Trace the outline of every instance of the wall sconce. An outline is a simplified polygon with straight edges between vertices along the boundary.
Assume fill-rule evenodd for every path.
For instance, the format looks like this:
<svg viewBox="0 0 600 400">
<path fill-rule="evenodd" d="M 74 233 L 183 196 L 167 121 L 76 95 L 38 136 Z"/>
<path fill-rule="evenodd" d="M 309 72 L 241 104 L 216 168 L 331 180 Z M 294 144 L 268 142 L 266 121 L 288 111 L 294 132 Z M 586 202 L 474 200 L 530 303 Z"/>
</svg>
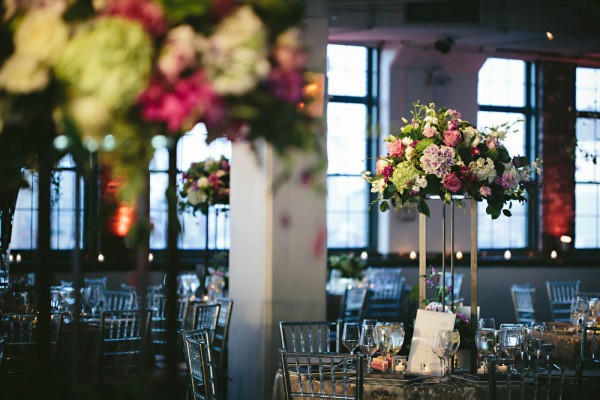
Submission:
<svg viewBox="0 0 600 400">
<path fill-rule="evenodd" d="M 504 259 L 506 260 L 510 260 L 512 256 L 511 252 L 509 251 L 511 250 L 506 250 L 504 253 Z"/>
<path fill-rule="evenodd" d="M 415 251 L 411 251 L 409 255 L 409 257 L 412 261 L 413 260 L 417 259 L 417 253 Z"/>
<path fill-rule="evenodd" d="M 462 260 L 464 256 L 462 252 L 461 251 L 457 251 L 455 256 L 457 260 Z"/>
<path fill-rule="evenodd" d="M 97 258 L 99 263 L 100 261 L 101 263 L 105 261 L 105 258 L 103 254 L 101 253 L 99 253 Z"/>
</svg>

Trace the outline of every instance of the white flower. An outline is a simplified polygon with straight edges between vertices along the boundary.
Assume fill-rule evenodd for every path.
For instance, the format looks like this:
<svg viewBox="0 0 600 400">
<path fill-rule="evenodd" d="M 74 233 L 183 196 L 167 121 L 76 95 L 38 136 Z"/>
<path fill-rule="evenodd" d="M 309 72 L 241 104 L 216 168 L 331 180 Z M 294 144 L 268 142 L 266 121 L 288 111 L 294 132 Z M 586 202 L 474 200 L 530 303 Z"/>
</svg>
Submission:
<svg viewBox="0 0 600 400">
<path fill-rule="evenodd" d="M 403 139 L 402 137 L 402 142 L 405 146 L 409 147 L 412 143 L 413 141 L 413 139 L 409 137 L 404 137 Z"/>
<path fill-rule="evenodd" d="M 473 146 L 475 146 L 481 142 L 481 135 L 479 131 L 473 127 L 471 126 L 467 126 L 462 132 L 463 138 L 463 142 L 467 145 L 471 145 L 472 141 L 474 141 L 474 139 L 478 139 L 479 140 L 477 144 L 473 143 Z"/>
<path fill-rule="evenodd" d="M 195 206 L 201 203 L 202 201 L 202 196 L 199 190 L 194 190 L 190 188 L 187 193 L 188 202 L 193 206 Z"/>
<path fill-rule="evenodd" d="M 427 124 L 432 124 L 437 125 L 438 123 L 438 118 L 434 116 L 427 116 L 424 118 L 424 122 Z"/>
<path fill-rule="evenodd" d="M 405 150 L 405 151 L 404 155 L 406 159 L 410 161 L 414 156 L 417 152 L 416 149 L 410 146 L 408 146 Z"/>
<path fill-rule="evenodd" d="M 48 65 L 53 65 L 58 59 L 66 46 L 68 38 L 68 28 L 58 13 L 51 9 L 34 9 L 26 14 L 16 31 L 14 37 L 15 52 L 18 54 L 26 55 Z"/>
<path fill-rule="evenodd" d="M 225 174 L 226 176 L 226 172 L 224 170 L 218 169 L 220 170 L 216 171 L 215 175 L 220 178 L 224 176 Z"/>
<path fill-rule="evenodd" d="M 20 54 L 13 54 L 5 63 L 0 71 L 0 86 L 9 92 L 18 93 L 29 93 L 40 90 L 46 87 L 49 81 L 49 69 L 41 66 L 37 60 L 31 57 Z"/>
<path fill-rule="evenodd" d="M 207 178 L 205 177 L 200 177 L 197 182 L 197 186 L 200 188 L 205 188 L 209 186 L 209 182 Z"/>
<path fill-rule="evenodd" d="M 91 96 L 81 96 L 75 98 L 69 105 L 69 112 L 73 117 L 81 132 L 85 133 L 86 136 L 101 137 L 106 134 L 111 122 L 112 115 L 105 105 L 95 97 Z"/>
<path fill-rule="evenodd" d="M 387 184 L 384 179 L 378 179 L 372 181 L 372 185 L 371 192 L 375 193 L 376 192 L 383 193 L 384 190 L 387 186 Z"/>
<path fill-rule="evenodd" d="M 430 302 L 430 303 L 426 305 L 425 309 L 430 311 L 434 311 L 438 312 L 442 311 L 443 307 L 441 303 L 435 302 Z"/>
<path fill-rule="evenodd" d="M 477 161 L 469 163 L 469 167 L 480 181 L 487 181 L 488 183 L 492 183 L 497 174 L 494 165 L 493 161 L 489 158 L 479 158 Z"/>
</svg>

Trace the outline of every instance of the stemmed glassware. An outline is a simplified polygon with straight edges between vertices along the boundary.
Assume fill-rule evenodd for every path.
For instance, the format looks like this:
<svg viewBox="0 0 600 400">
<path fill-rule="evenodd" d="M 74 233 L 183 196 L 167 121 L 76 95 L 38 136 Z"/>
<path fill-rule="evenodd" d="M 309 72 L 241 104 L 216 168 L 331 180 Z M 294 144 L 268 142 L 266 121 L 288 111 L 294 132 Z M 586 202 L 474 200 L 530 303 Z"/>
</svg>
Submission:
<svg viewBox="0 0 600 400">
<path fill-rule="evenodd" d="M 375 340 L 382 357 L 383 365 L 385 366 L 387 355 L 389 351 L 391 343 L 390 338 L 390 327 L 387 323 L 379 322 L 375 326 Z"/>
<path fill-rule="evenodd" d="M 404 327 L 402 322 L 396 322 L 390 324 L 390 339 L 391 345 L 390 343 L 389 352 L 393 355 L 391 356 L 396 356 L 402 347 L 403 343 L 404 343 L 405 333 Z"/>
<path fill-rule="evenodd" d="M 507 355 L 510 360 L 514 360 L 516 356 L 517 352 L 521 352 L 523 341 L 522 327 L 518 326 L 509 326 L 501 328 L 501 336 L 502 348 L 503 352 Z"/>
<path fill-rule="evenodd" d="M 496 336 L 494 328 L 483 328 L 476 331 L 475 336 L 475 341 L 478 351 L 481 355 L 483 360 L 485 370 L 489 369 L 488 368 L 488 361 L 490 357 L 494 355 L 494 351 L 496 344 Z"/>
<path fill-rule="evenodd" d="M 371 365 L 371 356 L 377 351 L 378 347 L 375 337 L 376 336 L 374 327 L 373 325 L 363 324 L 361 328 L 361 332 L 359 342 L 359 346 L 361 350 L 367 358 L 368 366 L 368 372 L 373 372 Z"/>
<path fill-rule="evenodd" d="M 348 349 L 351 355 L 354 355 L 354 350 L 358 347 L 359 343 L 360 334 L 359 327 L 358 323 L 352 322 L 345 322 L 344 327 L 342 338 L 342 342 L 344 346 Z"/>
<path fill-rule="evenodd" d="M 540 336 L 539 347 L 540 351 L 546 358 L 548 360 L 550 359 L 552 352 L 556 349 L 557 343 L 557 337 L 556 330 L 555 326 L 543 326 L 540 332 Z"/>
<path fill-rule="evenodd" d="M 579 295 L 574 297 L 572 305 L 571 314 L 571 322 L 573 326 L 579 327 L 585 324 L 587 315 L 589 308 L 589 300 L 587 296 Z"/>
<path fill-rule="evenodd" d="M 496 329 L 495 323 L 495 319 L 493 318 L 482 318 L 478 320 L 478 329 Z"/>
<path fill-rule="evenodd" d="M 432 350 L 436 356 L 437 355 L 440 360 L 441 368 L 442 372 L 440 381 L 446 381 L 450 379 L 450 367 L 449 360 L 456 352 L 460 344 L 460 336 L 459 331 L 455 329 L 454 331 L 446 330 L 436 330 L 433 332 L 432 343 Z"/>
</svg>

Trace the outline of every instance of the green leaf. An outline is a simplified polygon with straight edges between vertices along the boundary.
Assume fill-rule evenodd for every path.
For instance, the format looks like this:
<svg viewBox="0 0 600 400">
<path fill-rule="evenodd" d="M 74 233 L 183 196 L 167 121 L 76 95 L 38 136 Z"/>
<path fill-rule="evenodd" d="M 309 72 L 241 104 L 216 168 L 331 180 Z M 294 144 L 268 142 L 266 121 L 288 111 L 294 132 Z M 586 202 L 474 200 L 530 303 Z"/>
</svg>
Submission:
<svg viewBox="0 0 600 400">
<path fill-rule="evenodd" d="M 505 216 L 509 217 L 513 216 L 512 215 L 511 211 L 507 209 L 503 209 L 502 212 Z"/>
<path fill-rule="evenodd" d="M 389 210 L 389 203 L 386 201 L 382 201 L 384 202 L 381 202 L 379 207 L 381 212 L 385 212 Z"/>
<path fill-rule="evenodd" d="M 419 297 L 419 285 L 414 285 L 411 289 L 409 295 L 410 300 L 413 301 L 418 301 Z"/>
<path fill-rule="evenodd" d="M 430 217 L 430 211 L 426 201 L 422 200 L 418 203 L 418 204 L 417 208 L 420 213 L 428 217 Z"/>
</svg>

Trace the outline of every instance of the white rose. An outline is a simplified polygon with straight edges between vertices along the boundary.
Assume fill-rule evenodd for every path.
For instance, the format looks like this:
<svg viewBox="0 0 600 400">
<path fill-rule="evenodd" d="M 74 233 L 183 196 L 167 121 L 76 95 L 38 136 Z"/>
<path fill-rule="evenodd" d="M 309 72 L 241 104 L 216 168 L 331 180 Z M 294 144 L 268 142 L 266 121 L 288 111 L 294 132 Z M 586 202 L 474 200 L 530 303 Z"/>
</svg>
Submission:
<svg viewBox="0 0 600 400">
<path fill-rule="evenodd" d="M 194 206 L 200 204 L 202 196 L 201 195 L 199 191 L 190 189 L 187 193 L 188 201 L 190 204 Z"/>
<path fill-rule="evenodd" d="M 409 137 L 406 137 L 402 138 L 402 143 L 407 147 L 409 147 L 412 143 L 413 141 L 414 140 Z"/>
<path fill-rule="evenodd" d="M 20 54 L 13 54 L 5 63 L 0 71 L 0 86 L 9 92 L 18 93 L 29 93 L 40 90 L 46 87 L 49 81 L 49 70 L 39 64 L 37 60 L 31 57 Z"/>
<path fill-rule="evenodd" d="M 197 186 L 200 188 L 205 188 L 209 186 L 209 182 L 207 178 L 205 177 L 200 177 L 197 182 Z"/>
<path fill-rule="evenodd" d="M 26 55 L 34 58 L 41 62 L 51 65 L 55 63 L 66 46 L 68 38 L 68 28 L 58 13 L 51 9 L 34 9 L 25 15 L 14 36 L 14 41 L 16 53 Z"/>
</svg>

